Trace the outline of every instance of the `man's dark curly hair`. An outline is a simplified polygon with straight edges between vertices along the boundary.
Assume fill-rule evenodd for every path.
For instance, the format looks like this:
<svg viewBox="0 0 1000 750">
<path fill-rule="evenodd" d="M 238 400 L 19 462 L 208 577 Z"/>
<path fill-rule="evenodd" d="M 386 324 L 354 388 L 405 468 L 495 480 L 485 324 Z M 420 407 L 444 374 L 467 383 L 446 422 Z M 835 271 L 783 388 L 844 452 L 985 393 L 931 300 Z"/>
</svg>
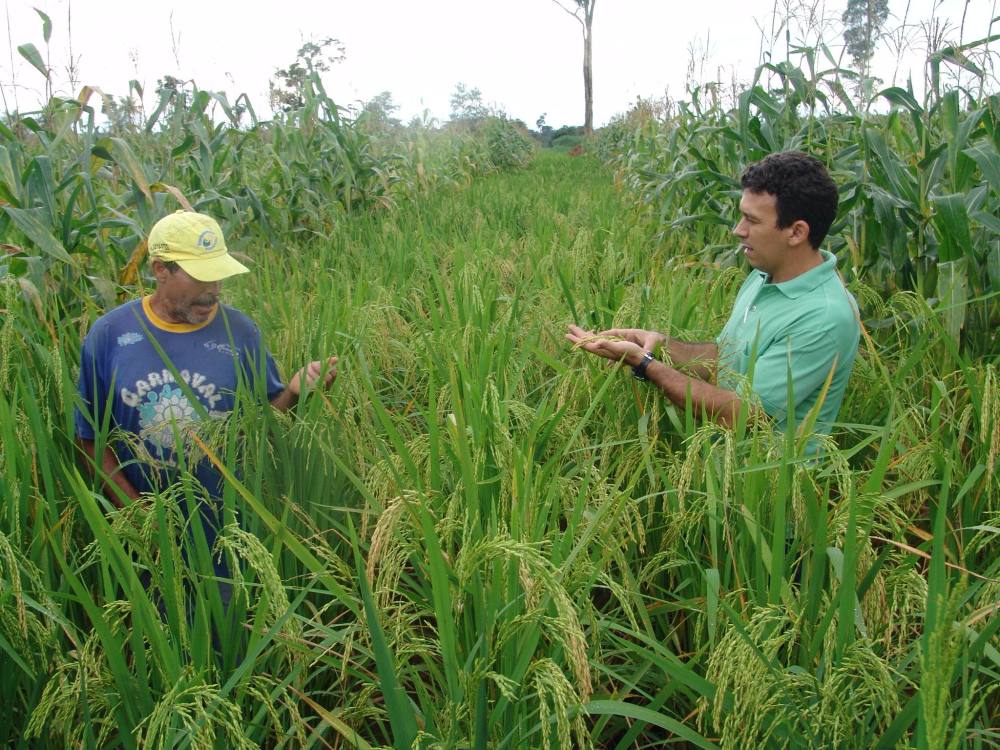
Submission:
<svg viewBox="0 0 1000 750">
<path fill-rule="evenodd" d="M 838 201 L 838 190 L 823 163 L 815 157 L 799 151 L 789 151 L 769 155 L 762 160 L 747 167 L 741 177 L 741 187 L 754 193 L 770 193 L 776 196 L 777 226 L 784 229 L 800 219 L 809 225 L 809 242 L 814 249 L 818 249 L 836 216 Z"/>
</svg>

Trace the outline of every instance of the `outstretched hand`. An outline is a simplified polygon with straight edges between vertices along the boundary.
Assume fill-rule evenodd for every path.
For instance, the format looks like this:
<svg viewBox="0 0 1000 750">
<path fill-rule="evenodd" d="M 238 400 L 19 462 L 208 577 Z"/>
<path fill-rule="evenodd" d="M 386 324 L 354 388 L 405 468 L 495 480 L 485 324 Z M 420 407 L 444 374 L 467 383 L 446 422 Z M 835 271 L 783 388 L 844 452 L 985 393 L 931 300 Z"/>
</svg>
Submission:
<svg viewBox="0 0 1000 750">
<path fill-rule="evenodd" d="M 656 331 L 634 328 L 614 328 L 599 332 L 595 335 L 602 337 L 614 337 L 623 339 L 636 344 L 644 351 L 655 352 L 656 348 L 664 343 L 667 337 L 663 334 Z"/>
<path fill-rule="evenodd" d="M 320 385 L 324 389 L 329 388 L 337 374 L 337 366 L 338 359 L 335 355 L 324 360 L 312 361 L 295 373 L 288 385 L 287 389 L 291 395 L 296 397 L 300 396 L 303 390 L 310 390 Z"/>
<path fill-rule="evenodd" d="M 643 354 L 646 349 L 639 342 L 643 338 L 623 335 L 624 332 L 652 333 L 639 331 L 639 329 L 612 329 L 597 333 L 585 330 L 575 325 L 570 325 L 564 338 L 573 344 L 574 349 L 581 348 L 593 354 L 615 361 L 621 361 L 633 366 L 637 365 L 642 359 Z"/>
</svg>

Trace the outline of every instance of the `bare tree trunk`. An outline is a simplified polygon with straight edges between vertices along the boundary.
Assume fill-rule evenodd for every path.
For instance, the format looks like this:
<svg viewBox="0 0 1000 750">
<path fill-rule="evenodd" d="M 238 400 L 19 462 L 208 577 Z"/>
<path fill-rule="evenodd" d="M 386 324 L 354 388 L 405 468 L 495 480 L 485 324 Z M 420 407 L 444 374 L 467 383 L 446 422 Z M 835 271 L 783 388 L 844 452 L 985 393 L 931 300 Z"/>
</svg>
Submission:
<svg viewBox="0 0 1000 750">
<path fill-rule="evenodd" d="M 597 0 L 592 0 L 585 6 L 584 37 L 584 57 L 583 66 L 585 101 L 585 114 L 584 133 L 588 136 L 593 135 L 593 94 L 592 71 L 592 23 L 594 6 Z"/>
<path fill-rule="evenodd" d="M 585 113 L 584 134 L 588 136 L 593 134 L 593 99 L 592 66 L 591 38 L 589 33 L 585 33 L 584 40 L 584 56 L 583 69 L 585 100 Z"/>
<path fill-rule="evenodd" d="M 574 18 L 581 24 L 584 44 L 584 59 L 583 64 L 585 103 L 585 114 L 584 133 L 589 136 L 593 134 L 593 95 L 592 72 L 592 26 L 594 7 L 597 0 L 566 0 L 576 10 L 571 10 L 563 4 L 564 0 L 551 0 L 557 5 Z"/>
</svg>

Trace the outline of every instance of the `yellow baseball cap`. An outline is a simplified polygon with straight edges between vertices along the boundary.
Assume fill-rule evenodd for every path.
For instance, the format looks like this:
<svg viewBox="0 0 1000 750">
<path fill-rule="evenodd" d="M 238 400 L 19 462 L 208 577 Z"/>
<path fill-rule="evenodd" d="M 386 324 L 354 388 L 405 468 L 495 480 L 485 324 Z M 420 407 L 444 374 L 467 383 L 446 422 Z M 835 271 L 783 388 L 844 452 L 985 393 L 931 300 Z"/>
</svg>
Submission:
<svg viewBox="0 0 1000 750">
<path fill-rule="evenodd" d="M 180 210 L 161 219 L 153 226 L 148 239 L 148 249 L 150 258 L 176 262 L 185 272 L 198 281 L 209 282 L 221 280 L 250 270 L 229 254 L 221 228 L 215 220 L 207 215 L 189 211 Z"/>
</svg>

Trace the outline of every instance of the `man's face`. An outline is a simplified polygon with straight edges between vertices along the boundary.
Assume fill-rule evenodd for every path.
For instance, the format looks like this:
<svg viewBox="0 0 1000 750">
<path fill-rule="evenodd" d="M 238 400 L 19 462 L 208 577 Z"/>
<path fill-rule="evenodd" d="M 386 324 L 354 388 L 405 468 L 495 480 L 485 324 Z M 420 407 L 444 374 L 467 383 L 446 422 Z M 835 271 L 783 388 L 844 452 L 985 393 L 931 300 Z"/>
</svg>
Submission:
<svg viewBox="0 0 1000 750">
<path fill-rule="evenodd" d="M 791 227 L 780 229 L 777 224 L 777 216 L 776 195 L 769 193 L 744 190 L 740 203 L 741 218 L 733 230 L 734 235 L 740 239 L 744 254 L 751 266 L 772 276 L 778 275 L 785 261 Z"/>
<path fill-rule="evenodd" d="M 206 322 L 211 316 L 218 301 L 221 289 L 221 282 L 204 282 L 196 280 L 179 267 L 172 271 L 160 262 L 159 268 L 154 268 L 154 274 L 158 280 L 157 293 L 170 323 L 186 323 L 196 325 Z"/>
</svg>

